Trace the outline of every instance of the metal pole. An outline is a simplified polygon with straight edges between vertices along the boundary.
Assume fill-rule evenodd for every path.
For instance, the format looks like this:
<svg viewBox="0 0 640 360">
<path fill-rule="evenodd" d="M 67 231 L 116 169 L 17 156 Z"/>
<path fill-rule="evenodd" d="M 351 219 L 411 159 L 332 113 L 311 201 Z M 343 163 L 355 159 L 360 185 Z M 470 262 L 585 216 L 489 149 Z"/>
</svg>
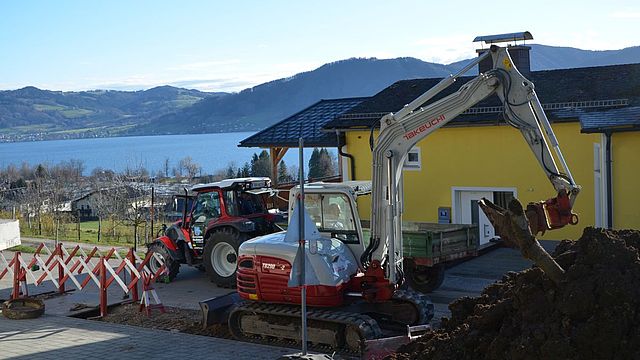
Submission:
<svg viewBox="0 0 640 360">
<path fill-rule="evenodd" d="M 151 223 L 150 237 L 153 238 L 155 237 L 154 228 L 154 197 L 155 193 L 154 188 L 155 178 L 152 178 L 151 197 L 150 219 Z"/>
<path fill-rule="evenodd" d="M 77 211 L 77 236 L 78 242 L 80 242 L 81 236 L 80 222 L 80 218 L 81 214 L 79 208 Z"/>
<path fill-rule="evenodd" d="M 302 136 L 299 139 L 299 173 L 300 191 L 298 211 L 301 212 L 298 214 L 299 224 L 299 245 L 302 250 L 300 278 L 300 283 L 302 287 L 301 295 L 302 341 L 302 354 L 303 356 L 307 355 L 307 320 L 306 297 L 305 267 L 306 257 L 305 247 L 304 214 L 304 155 L 303 151 L 304 147 L 304 142 Z"/>
</svg>

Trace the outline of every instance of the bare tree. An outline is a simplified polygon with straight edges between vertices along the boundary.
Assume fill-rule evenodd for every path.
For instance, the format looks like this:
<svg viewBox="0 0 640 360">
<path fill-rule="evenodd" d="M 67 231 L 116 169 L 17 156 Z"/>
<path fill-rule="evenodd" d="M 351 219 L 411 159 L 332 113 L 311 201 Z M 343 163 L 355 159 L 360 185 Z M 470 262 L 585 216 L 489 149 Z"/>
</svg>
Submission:
<svg viewBox="0 0 640 360">
<path fill-rule="evenodd" d="M 70 200 L 70 189 L 74 188 L 72 183 L 66 181 L 66 178 L 56 173 L 52 173 L 48 182 L 48 189 L 49 209 L 53 217 L 53 221 L 52 225 L 54 229 L 56 242 L 59 238 L 60 222 L 63 221 L 63 217 L 70 208 L 70 201 L 69 204 L 69 209 L 67 209 L 67 204 L 66 202 Z"/>
<path fill-rule="evenodd" d="M 93 213 L 98 218 L 98 225 L 97 240 L 99 243 L 102 239 L 102 222 L 117 212 L 117 208 L 118 194 L 110 188 L 105 183 L 99 182 L 94 182 L 92 185 L 92 194 L 89 195 L 89 203 Z M 112 188 L 114 186 L 110 184 Z"/>
<path fill-rule="evenodd" d="M 180 173 L 182 174 L 184 170 L 184 172 L 187 176 L 189 181 L 196 177 L 201 168 L 199 164 L 193 161 L 193 159 L 189 156 L 186 157 L 180 160 L 179 165 Z"/>
<path fill-rule="evenodd" d="M 170 160 L 167 156 L 164 160 L 163 168 L 164 172 L 164 177 L 168 178 L 169 176 L 170 164 Z"/>
<path fill-rule="evenodd" d="M 47 168 L 40 163 L 33 172 L 34 179 L 33 180 L 30 187 L 30 191 L 28 191 L 27 202 L 29 208 L 30 206 L 30 212 L 36 216 L 38 223 L 38 235 L 42 235 L 42 216 L 43 212 L 50 203 L 47 195 L 46 188 L 49 174 Z"/>
<path fill-rule="evenodd" d="M 137 248 L 139 228 L 146 223 L 150 204 L 150 198 L 146 191 L 146 186 L 148 182 L 148 172 L 144 168 L 130 169 L 116 178 L 114 191 L 116 206 L 116 211 L 120 219 L 125 225 L 132 226 L 133 230 L 133 235 L 134 249 Z"/>
</svg>

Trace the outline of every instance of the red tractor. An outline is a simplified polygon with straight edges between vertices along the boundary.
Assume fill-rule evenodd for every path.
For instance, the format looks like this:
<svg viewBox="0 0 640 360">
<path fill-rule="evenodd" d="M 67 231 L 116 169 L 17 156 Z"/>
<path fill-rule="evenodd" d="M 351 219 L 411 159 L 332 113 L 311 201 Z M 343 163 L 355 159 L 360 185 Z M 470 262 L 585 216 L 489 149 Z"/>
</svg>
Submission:
<svg viewBox="0 0 640 360">
<path fill-rule="evenodd" d="M 195 194 L 191 209 L 188 213 L 186 200 L 182 218 L 165 230 L 163 234 L 148 245 L 149 255 L 156 253 L 162 257 L 166 268 L 166 277 L 171 282 L 178 273 L 181 264 L 187 264 L 205 270 L 213 282 L 222 287 L 235 287 L 238 252 L 239 245 L 246 240 L 258 236 L 282 230 L 275 224 L 278 216 L 267 211 L 265 195 L 272 192 L 270 179 L 265 177 L 244 178 L 228 179 L 213 183 L 197 185 L 191 189 Z M 162 263 L 153 257 L 149 265 L 155 271 Z"/>
</svg>

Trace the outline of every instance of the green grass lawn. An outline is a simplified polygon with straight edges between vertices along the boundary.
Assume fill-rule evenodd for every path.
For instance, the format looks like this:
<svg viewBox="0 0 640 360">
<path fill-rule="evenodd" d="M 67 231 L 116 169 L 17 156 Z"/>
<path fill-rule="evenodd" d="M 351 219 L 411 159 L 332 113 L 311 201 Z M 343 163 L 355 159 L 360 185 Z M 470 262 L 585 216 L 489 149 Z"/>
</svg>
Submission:
<svg viewBox="0 0 640 360">
<path fill-rule="evenodd" d="M 117 246 L 129 246 L 133 245 L 134 232 L 133 226 L 111 221 L 103 221 L 100 241 L 98 241 L 98 221 L 87 221 L 80 223 L 80 230 L 78 233 L 77 223 L 60 224 L 60 228 L 58 232 L 58 240 L 76 242 Z M 21 223 L 21 234 L 26 237 L 55 239 L 55 229 L 51 226 L 43 226 L 42 236 L 39 233 L 36 224 L 32 224 L 31 230 L 25 223 Z M 138 246 L 144 245 L 146 239 L 151 242 L 155 237 L 151 232 L 148 223 L 145 230 L 145 224 L 138 226 Z M 161 224 L 156 223 L 154 226 L 156 232 L 160 228 Z"/>
</svg>

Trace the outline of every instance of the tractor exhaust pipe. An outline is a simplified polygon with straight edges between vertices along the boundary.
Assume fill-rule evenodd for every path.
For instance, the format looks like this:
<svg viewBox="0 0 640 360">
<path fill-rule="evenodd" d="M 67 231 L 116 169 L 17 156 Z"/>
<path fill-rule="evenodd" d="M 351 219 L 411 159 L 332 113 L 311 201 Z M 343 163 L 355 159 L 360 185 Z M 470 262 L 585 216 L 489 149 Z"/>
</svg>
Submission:
<svg viewBox="0 0 640 360">
<path fill-rule="evenodd" d="M 186 229 L 188 226 L 186 223 L 187 214 L 188 198 L 188 189 L 185 187 L 183 188 L 184 192 L 184 203 L 183 210 L 181 227 Z"/>
</svg>

